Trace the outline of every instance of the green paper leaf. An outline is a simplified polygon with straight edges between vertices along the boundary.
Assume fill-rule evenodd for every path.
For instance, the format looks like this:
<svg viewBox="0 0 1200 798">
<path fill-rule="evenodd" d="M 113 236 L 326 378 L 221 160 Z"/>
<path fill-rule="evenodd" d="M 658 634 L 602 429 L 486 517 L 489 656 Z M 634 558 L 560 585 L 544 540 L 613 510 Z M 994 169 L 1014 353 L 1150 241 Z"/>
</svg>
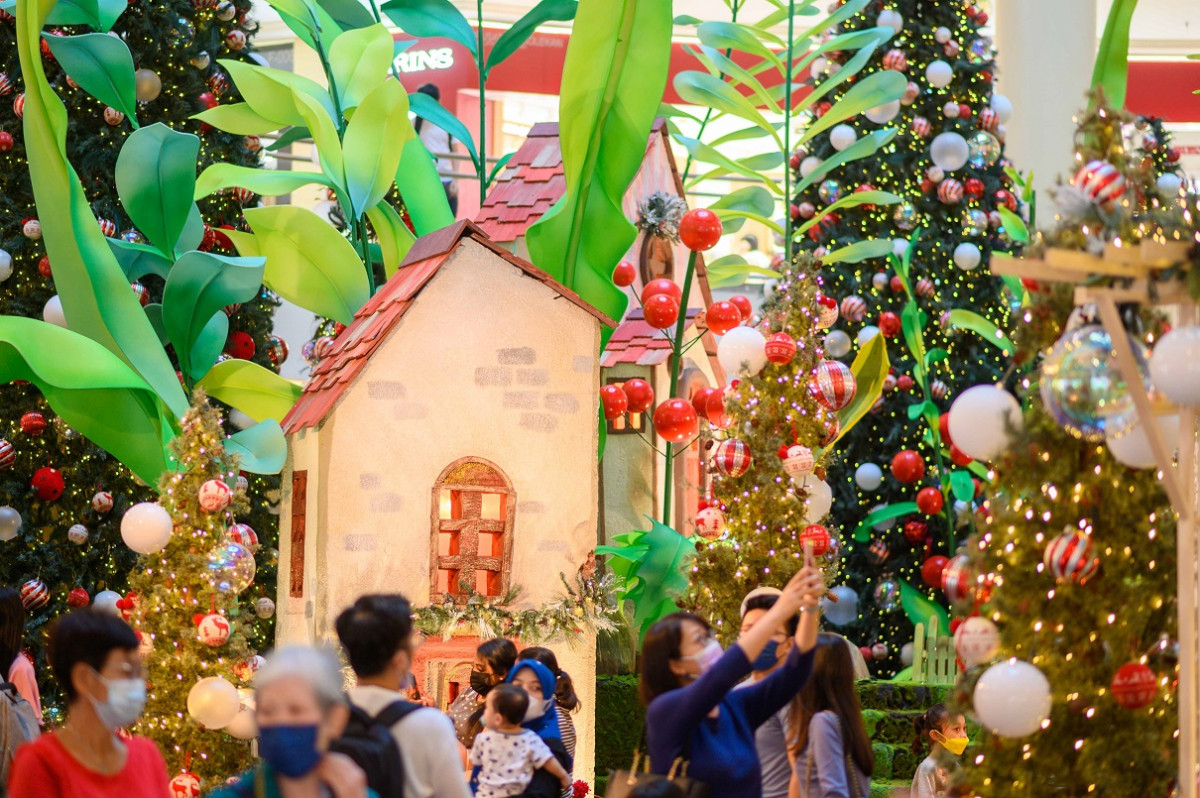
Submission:
<svg viewBox="0 0 1200 798">
<path fill-rule="evenodd" d="M 463 14 L 448 0 L 390 0 L 382 6 L 383 13 L 401 30 L 414 37 L 445 37 L 457 42 L 467 48 L 475 58 L 479 58 L 476 36 Z"/>
<path fill-rule="evenodd" d="M 654 622 L 678 609 L 676 601 L 688 587 L 687 565 L 696 553 L 695 544 L 669 527 L 650 518 L 651 528 L 645 531 L 640 530 L 618 537 L 616 546 L 602 546 L 595 548 L 598 555 L 611 555 L 607 563 L 622 581 L 620 599 L 632 601 L 635 607 L 634 622 L 642 636 Z"/>
<path fill-rule="evenodd" d="M 936 414 L 939 412 L 937 406 L 931 401 L 926 400 L 924 401 L 916 402 L 909 405 L 907 409 L 907 416 L 910 420 L 914 420 L 928 413 L 932 413 Z"/>
<path fill-rule="evenodd" d="M 949 325 L 954 328 L 973 331 L 982 337 L 986 341 L 1001 349 L 1006 355 L 1010 355 L 1016 351 L 1015 346 L 996 325 L 977 313 L 968 310 L 956 309 L 949 312 Z"/>
<path fill-rule="evenodd" d="M 366 27 L 376 24 L 376 21 L 370 12 L 357 0 L 316 0 L 318 6 L 345 31 Z"/>
<path fill-rule="evenodd" d="M 665 89 L 671 49 L 671 4 L 652 0 L 591 0 L 580 5 L 569 42 L 562 79 L 560 137 L 566 189 L 563 198 L 526 232 L 526 242 L 533 262 L 608 316 L 620 320 L 628 303 L 627 293 L 611 283 L 612 270 L 636 238 L 636 230 L 623 213 L 624 194 L 640 168 L 655 117 Z"/>
<path fill-rule="evenodd" d="M 417 235 L 425 235 L 454 223 L 455 217 L 450 210 L 445 190 L 433 159 L 419 138 L 415 137 L 407 142 L 403 149 L 400 164 L 396 172 L 395 181 L 400 194 L 405 200 L 405 204 Z"/>
<path fill-rule="evenodd" d="M 914 373 L 917 377 L 918 383 L 924 389 L 928 387 L 924 384 L 925 364 L 925 348 L 923 336 L 923 329 L 926 319 L 925 315 L 914 300 L 909 299 L 901 313 L 902 331 L 905 342 L 915 362 L 914 367 Z"/>
<path fill-rule="evenodd" d="M 273 152 L 279 151 L 292 144 L 303 139 L 311 138 L 311 134 L 306 127 L 294 126 L 288 128 L 272 143 L 264 148 L 267 150 Z"/>
<path fill-rule="evenodd" d="M 821 261 L 826 265 L 836 263 L 857 263 L 872 258 L 883 257 L 892 252 L 891 240 L 886 239 L 877 240 L 862 240 L 834 250 L 821 257 Z"/>
<path fill-rule="evenodd" d="M 901 604 L 909 620 L 915 625 L 919 623 L 929 629 L 931 619 L 937 618 L 938 629 L 944 630 L 948 633 L 950 621 L 949 616 L 945 608 L 932 600 L 904 580 L 899 580 L 900 584 Z"/>
<path fill-rule="evenodd" d="M 837 440 L 842 437 L 859 422 L 871 408 L 881 394 L 889 369 L 889 363 L 884 336 L 876 335 L 861 346 L 851 367 L 855 379 L 856 389 L 854 398 L 849 405 L 838 413 L 838 418 L 841 425 Z"/>
<path fill-rule="evenodd" d="M 496 177 L 500 172 L 508 163 L 515 154 L 515 151 L 507 153 L 499 159 L 497 161 L 492 167 L 487 176 L 487 184 L 490 186 Z"/>
<path fill-rule="evenodd" d="M 360 214 L 379 203 L 390 189 L 406 143 L 414 135 L 413 128 L 408 119 L 408 97 L 398 81 L 386 81 L 371 91 L 346 127 L 342 144 L 346 194 L 353 208 Z"/>
<path fill-rule="evenodd" d="M 322 172 L 272 170 L 242 166 L 220 161 L 207 167 L 195 182 L 194 198 L 198 199 L 234 187 L 242 187 L 262 196 L 278 196 L 290 193 L 311 184 L 318 184 L 332 187 L 333 182 Z"/>
<path fill-rule="evenodd" d="M 148 274 L 154 274 L 165 279 L 172 265 L 157 249 L 148 245 L 128 242 L 120 239 L 107 239 L 107 244 L 115 256 L 128 281 L 133 282 Z"/>
<path fill-rule="evenodd" d="M 726 50 L 730 49 L 758 56 L 769 62 L 781 73 L 784 68 L 783 63 L 778 54 L 772 47 L 783 48 L 787 44 L 773 34 L 763 29 L 737 23 L 724 21 L 708 21 L 697 25 L 697 35 L 702 43 L 716 50 Z"/>
<path fill-rule="evenodd" d="M 337 38 L 329 48 L 329 64 L 334 84 L 338 89 L 342 109 L 358 108 L 363 99 L 386 80 L 393 56 L 394 40 L 384 25 L 379 24 L 346 32 Z"/>
<path fill-rule="evenodd" d="M 949 355 L 948 351 L 942 348 L 936 347 L 931 349 L 926 353 L 925 362 L 927 367 L 949 359 Z"/>
<path fill-rule="evenodd" d="M 1128 62 L 1131 20 L 1138 0 L 1114 0 L 1108 15 L 1097 53 L 1092 78 L 1092 85 L 1103 89 L 1105 102 L 1111 108 L 1122 109 L 1125 105 L 1128 76 Z"/>
<path fill-rule="evenodd" d="M 192 358 L 192 348 L 214 316 L 226 319 L 225 333 L 228 329 L 227 318 L 221 310 L 228 305 L 248 302 L 257 296 L 263 280 L 263 258 L 236 258 L 192 250 L 179 258 L 167 279 L 163 297 L 164 325 L 181 363 L 193 378 L 200 378 L 212 364 L 211 360 Z M 224 344 L 224 336 L 219 343 Z"/>
<path fill-rule="evenodd" d="M 890 192 L 874 190 L 876 191 L 867 191 L 853 192 L 822 208 L 811 218 L 795 230 L 793 240 L 801 238 L 808 230 L 817 225 L 829 214 L 845 209 L 869 204 L 882 205 L 891 205 L 900 203 L 902 198 Z M 888 251 L 893 252 L 890 240 Z"/>
<path fill-rule="evenodd" d="M 344 164 L 342 144 L 332 117 L 324 111 L 319 102 L 302 93 L 293 90 L 291 94 L 298 112 L 311 133 L 317 151 L 320 168 L 333 184 L 340 201 L 347 202 L 344 189 Z M 357 218 L 364 209 L 351 206 L 349 216 Z"/>
<path fill-rule="evenodd" d="M 1017 215 L 1001 204 L 996 208 L 1001 217 L 1003 226 L 1013 240 L 1023 244 L 1028 244 L 1030 241 L 1030 236 L 1025 222 Z"/>
<path fill-rule="evenodd" d="M 332 102 L 326 89 L 308 78 L 281 70 L 255 65 L 235 59 L 219 59 L 218 63 L 226 69 L 242 97 L 254 113 L 261 117 L 275 122 L 280 127 L 291 125 L 305 126 L 309 124 L 298 106 L 295 98 L 297 94 L 307 97 L 324 110 L 326 117 L 332 121 L 334 114 Z"/>
<path fill-rule="evenodd" d="M 116 163 L 115 180 L 121 202 L 134 224 L 164 256 L 170 257 L 194 206 L 193 195 L 200 142 L 196 135 L 177 132 L 159 122 L 132 133 L 122 147 Z"/>
<path fill-rule="evenodd" d="M 744 284 L 748 277 L 755 276 L 774 280 L 780 277 L 779 272 L 763 267 L 759 267 L 748 264 L 741 255 L 731 254 L 722 257 L 706 265 L 710 288 L 722 288 Z"/>
<path fill-rule="evenodd" d="M 779 144 L 781 141 L 772 124 L 758 111 L 753 102 L 731 85 L 715 75 L 698 71 L 688 71 L 677 74 L 674 81 L 675 91 L 685 103 L 702 107 L 708 107 L 724 113 L 745 119 L 766 132 Z"/>
<path fill-rule="evenodd" d="M 904 74 L 893 70 L 884 70 L 872 74 L 855 83 L 829 110 L 804 131 L 804 140 L 810 140 L 818 134 L 849 118 L 854 117 L 870 109 L 902 97 L 907 85 L 907 80 Z"/>
<path fill-rule="evenodd" d="M 301 394 L 302 388 L 271 371 L 250 361 L 239 359 L 232 359 L 215 364 L 196 386 L 206 391 L 208 395 L 237 409 L 254 419 L 281 421 Z"/>
<path fill-rule="evenodd" d="M 226 439 L 224 443 L 227 454 L 237 455 L 240 469 L 250 473 L 267 474 L 275 474 L 282 470 L 287 458 L 287 441 L 278 421 L 269 419 L 236 433 Z"/>
<path fill-rule="evenodd" d="M 34 384 L 54 411 L 73 428 L 111 454 L 147 483 L 154 484 L 167 467 L 167 454 L 163 443 L 172 436 L 171 413 L 164 408 L 153 390 L 140 376 L 105 347 L 75 332 L 29 318 L 2 315 L 0 319 L 0 382 L 22 379 Z"/>
<path fill-rule="evenodd" d="M 855 541 L 864 542 L 870 540 L 872 528 L 880 523 L 918 512 L 918 508 L 915 502 L 903 502 L 885 506 L 871 511 L 859 524 L 856 528 L 853 535 Z"/>
<path fill-rule="evenodd" d="M 222 354 L 229 335 L 229 319 L 222 311 L 210 317 L 204 325 L 188 351 L 186 361 L 181 357 L 181 366 L 188 376 L 195 379 L 204 375 Z"/>
<path fill-rule="evenodd" d="M 137 128 L 134 69 L 132 57 L 126 44 L 119 38 L 103 33 L 89 33 L 70 36 L 44 35 L 43 39 L 63 70 L 85 92 L 99 101 L 125 114 L 133 126 Z"/>
<path fill-rule="evenodd" d="M 157 335 L 161 344 L 164 346 L 170 345 L 169 337 L 166 331 L 162 315 L 162 305 L 158 303 L 150 303 L 145 306 L 144 309 L 146 315 Z"/>
<path fill-rule="evenodd" d="M 894 129 L 889 129 L 878 130 L 860 138 L 848 148 L 822 161 L 809 175 L 793 186 L 793 191 L 799 193 L 822 179 L 829 173 L 841 165 L 872 156 L 881 148 L 892 141 L 897 133 Z"/>
<path fill-rule="evenodd" d="M 696 139 L 682 136 L 677 136 L 676 141 L 687 150 L 693 159 L 705 163 L 714 164 L 720 168 L 714 172 L 703 176 L 703 179 L 710 179 L 731 172 L 742 175 L 762 183 L 776 194 L 781 194 L 782 190 L 776 183 L 760 171 L 752 168 L 746 164 L 744 160 L 739 161 L 728 157 L 713 147 Z"/>
<path fill-rule="evenodd" d="M 417 116 L 449 133 L 451 137 L 464 145 L 470 155 L 474 167 L 478 169 L 480 161 L 472 135 L 465 125 L 460 121 L 447 109 L 431 97 L 423 93 L 415 92 L 408 95 L 408 100 L 411 111 Z"/>
<path fill-rule="evenodd" d="M 219 105 L 196 114 L 192 118 L 205 122 L 220 130 L 237 135 L 262 135 L 271 133 L 281 128 L 282 124 L 264 117 L 254 111 L 248 103 L 241 102 L 225 105 Z M 304 131 L 302 137 L 308 137 L 307 129 L 298 128 Z M 268 149 L 276 148 L 283 145 L 273 144 Z"/>
<path fill-rule="evenodd" d="M 378 240 L 386 278 L 393 276 L 414 242 L 415 237 L 392 206 L 384 200 L 375 206 L 367 210 L 367 217 Z"/>
<path fill-rule="evenodd" d="M 568 21 L 574 19 L 578 6 L 578 0 L 541 0 L 501 35 L 488 54 L 486 70 L 489 71 L 509 57 L 523 45 L 541 24 L 550 21 Z"/>
<path fill-rule="evenodd" d="M 258 253 L 267 258 L 264 282 L 282 297 L 315 313 L 349 324 L 355 313 L 369 298 L 369 289 L 363 264 L 349 242 L 335 229 L 308 210 L 292 206 L 279 205 L 246 210 L 244 215 L 255 236 Z"/>
<path fill-rule="evenodd" d="M 972 476 L 969 471 L 956 470 L 951 472 L 949 481 L 952 495 L 958 501 L 969 502 L 975 497 L 975 488 Z"/>
<path fill-rule="evenodd" d="M 720 197 L 709 206 L 710 211 L 726 211 L 720 215 L 724 234 L 736 232 L 740 229 L 745 219 L 744 213 L 753 214 L 760 218 L 769 218 L 774 212 L 776 203 L 769 191 L 759 184 L 741 188 Z"/>
</svg>

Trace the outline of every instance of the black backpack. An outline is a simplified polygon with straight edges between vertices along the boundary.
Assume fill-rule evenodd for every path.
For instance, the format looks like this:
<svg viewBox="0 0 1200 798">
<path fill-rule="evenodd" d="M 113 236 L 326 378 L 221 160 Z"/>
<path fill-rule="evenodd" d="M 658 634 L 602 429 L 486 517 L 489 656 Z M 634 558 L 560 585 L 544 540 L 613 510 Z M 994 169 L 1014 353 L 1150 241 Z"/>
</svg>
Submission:
<svg viewBox="0 0 1200 798">
<path fill-rule="evenodd" d="M 350 719 L 341 737 L 331 743 L 330 750 L 346 755 L 362 768 L 367 778 L 368 786 L 381 798 L 404 798 L 404 765 L 396 740 L 391 731 L 392 727 L 411 712 L 421 708 L 419 704 L 398 698 L 373 717 L 360 707 L 350 703 Z"/>
</svg>

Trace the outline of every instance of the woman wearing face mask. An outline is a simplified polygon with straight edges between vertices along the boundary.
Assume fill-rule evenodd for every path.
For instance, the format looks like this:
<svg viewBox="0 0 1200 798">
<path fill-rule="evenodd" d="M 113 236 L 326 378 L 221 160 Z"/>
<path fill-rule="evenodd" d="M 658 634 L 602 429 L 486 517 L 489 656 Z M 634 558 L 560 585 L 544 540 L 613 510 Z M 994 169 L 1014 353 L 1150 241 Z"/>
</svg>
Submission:
<svg viewBox="0 0 1200 798">
<path fill-rule="evenodd" d="M 48 640 L 48 657 L 53 675 L 62 688 L 68 703 L 67 719 L 59 729 L 17 749 L 8 784 L 10 798 L 160 798 L 167 794 L 169 781 L 165 763 L 152 740 L 117 734 L 135 723 L 141 715 L 146 699 L 146 689 L 136 633 L 119 618 L 93 608 L 72 611 L 53 624 Z"/>
<path fill-rule="evenodd" d="M 26 611 L 20 599 L 20 591 L 12 587 L 0 587 L 0 681 L 6 681 L 14 685 L 18 694 L 30 704 L 41 724 L 41 706 L 34 668 L 29 659 L 22 653 L 25 643 Z"/>
<path fill-rule="evenodd" d="M 536 733 L 550 749 L 567 773 L 571 773 L 573 766 L 573 757 L 569 755 L 563 742 L 557 709 L 554 698 L 557 684 L 556 676 L 548 667 L 535 659 L 522 659 L 515 662 L 505 682 L 522 688 L 529 696 L 529 704 L 522 727 Z M 521 798 L 557 798 L 563 794 L 563 788 L 558 779 L 544 769 L 538 769 L 526 790 L 521 794 Z"/>
<path fill-rule="evenodd" d="M 478 646 L 469 679 L 471 688 L 462 691 L 446 711 L 454 723 L 456 736 L 463 747 L 462 753 L 465 764 L 466 754 L 473 745 L 475 736 L 483 729 L 482 717 L 485 697 L 492 687 L 503 682 L 509 671 L 517 659 L 517 650 L 512 641 L 504 638 L 496 638 L 484 642 Z"/>
<path fill-rule="evenodd" d="M 556 655 L 550 649 L 543 647 L 529 647 L 521 651 L 519 655 L 522 660 L 534 659 L 545 665 L 556 678 L 554 693 L 555 711 L 564 748 L 568 757 L 574 760 L 576 751 L 577 735 L 570 713 L 578 710 L 581 703 L 575 693 L 572 680 L 569 674 L 559 668 Z M 570 798 L 574 788 L 569 788 L 563 792 L 563 798 Z"/>
<path fill-rule="evenodd" d="M 646 708 L 646 739 L 653 773 L 666 775 L 678 757 L 689 761 L 688 776 L 709 785 L 712 795 L 733 798 L 761 798 L 762 788 L 759 762 L 755 745 L 755 730 L 786 705 L 808 679 L 817 634 L 819 601 L 825 589 L 821 573 L 807 555 L 805 567 L 792 578 L 767 613 L 724 652 L 706 621 L 689 613 L 675 613 L 653 624 L 643 642 L 640 694 Z M 756 684 L 734 691 L 736 684 L 751 672 L 754 663 L 778 628 L 799 610 L 802 614 L 793 644 L 782 665 Z"/>
<path fill-rule="evenodd" d="M 337 659 L 328 651 L 299 645 L 280 648 L 255 675 L 255 717 L 258 728 L 258 751 L 263 763 L 227 787 L 210 794 L 210 798 L 368 798 L 375 794 L 368 790 L 364 773 L 351 759 L 328 750 L 330 741 L 341 735 L 349 719 L 349 709 L 342 690 L 343 681 Z"/>
</svg>

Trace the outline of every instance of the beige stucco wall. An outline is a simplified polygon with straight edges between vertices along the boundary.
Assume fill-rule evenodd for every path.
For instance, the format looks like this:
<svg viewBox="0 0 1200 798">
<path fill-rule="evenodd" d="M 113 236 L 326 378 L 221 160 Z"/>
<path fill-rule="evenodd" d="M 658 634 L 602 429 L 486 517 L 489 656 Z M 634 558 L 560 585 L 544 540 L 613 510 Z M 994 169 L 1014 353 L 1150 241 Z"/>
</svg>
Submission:
<svg viewBox="0 0 1200 798">
<path fill-rule="evenodd" d="M 293 437 L 293 464 L 308 468 L 308 549 L 305 599 L 286 598 L 290 496 L 286 496 L 282 516 L 280 641 L 333 639 L 332 623 L 339 611 L 365 592 L 400 591 L 419 604 L 429 601 L 431 490 L 443 468 L 459 458 L 473 455 L 495 463 L 510 478 L 517 497 L 511 583 L 525 588 L 518 606 L 540 606 L 562 594 L 561 572 L 572 575 L 596 542 L 598 494 L 597 438 L 599 325 L 595 318 L 471 240 L 466 240 L 429 283 L 320 430 Z M 580 736 L 576 772 L 581 777 L 592 774 L 594 741 L 594 641 L 581 634 L 574 649 L 561 640 L 549 643 L 573 677 L 586 710 L 575 717 Z"/>
</svg>

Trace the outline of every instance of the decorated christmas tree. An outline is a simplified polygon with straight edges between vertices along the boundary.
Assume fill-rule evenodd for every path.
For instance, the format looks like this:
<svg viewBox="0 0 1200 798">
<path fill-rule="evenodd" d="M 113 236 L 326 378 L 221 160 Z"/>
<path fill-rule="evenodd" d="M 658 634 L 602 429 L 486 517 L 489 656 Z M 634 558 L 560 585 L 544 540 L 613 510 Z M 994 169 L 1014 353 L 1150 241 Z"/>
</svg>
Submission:
<svg viewBox="0 0 1200 798">
<path fill-rule="evenodd" d="M 55 46 L 43 43 L 43 67 L 70 114 L 67 150 L 101 230 L 128 256 L 146 241 L 118 200 L 114 175 L 120 147 L 134 128 L 127 112 L 134 110 L 142 127 L 157 122 L 200 135 L 199 169 L 217 161 L 256 166 L 261 156 L 257 137 L 226 134 L 189 118 L 199 110 L 240 99 L 217 58 L 249 59 L 249 0 L 198 3 L 170 0 L 156 3 L 94 4 L 98 18 L 92 22 L 60 15 L 45 31 Z M 81 603 L 106 589 L 123 593 L 134 556 L 120 540 L 118 525 L 125 509 L 154 495 L 118 461 L 62 422 L 33 385 L 12 383 L 0 388 L 0 584 L 34 583 L 30 601 L 31 642 L 41 639 L 36 631 L 74 602 Z M 41 236 L 28 169 L 22 123 L 25 85 L 18 59 L 15 17 L 0 11 L 0 314 L 60 319 L 52 264 Z M 65 76 L 64 65 L 76 66 L 78 50 L 62 50 L 56 34 L 101 30 L 109 24 L 129 47 L 135 69 L 134 108 L 116 108 L 94 98 Z M 277 368 L 287 354 L 282 341 L 271 334 L 271 319 L 277 300 L 265 290 L 253 302 L 231 307 L 227 354 Z M 207 228 L 202 249 L 216 253 L 233 251 L 220 228 L 241 225 L 241 205 L 255 201 L 253 194 L 230 192 L 202 199 L 198 205 Z M 277 498 L 278 478 L 250 475 L 251 510 L 242 518 L 260 533 L 271 534 L 277 525 L 270 512 Z M 129 280 L 147 307 L 161 303 L 164 279 L 152 273 Z M 56 687 L 48 680 L 41 685 L 51 720 L 59 713 Z M 273 620 L 245 629 L 262 646 L 273 636 Z M 271 591 L 274 566 L 266 556 L 259 570 L 259 582 Z"/>
<path fill-rule="evenodd" d="M 994 64 L 991 43 L 981 31 L 988 15 L 973 3 L 892 0 L 866 7 L 828 35 L 890 27 L 896 33 L 861 70 L 860 79 L 889 72 L 906 76 L 905 96 L 834 124 L 791 157 L 805 187 L 793 199 L 791 213 L 800 221 L 817 218 L 825 208 L 860 192 L 882 190 L 901 196 L 897 205 L 864 204 L 839 208 L 810 229 L 800 246 L 819 255 L 862 240 L 893 240 L 895 254 L 822 268 L 823 291 L 837 300 L 841 318 L 822 343 L 828 357 L 847 358 L 873 336 L 883 336 L 892 370 L 880 399 L 858 425 L 844 436 L 829 469 L 836 519 L 846 532 L 845 583 L 858 597 L 859 618 L 838 628 L 861 646 L 874 650 L 873 673 L 888 677 L 903 667 L 902 647 L 913 639 L 913 625 L 902 597 L 923 595 L 942 601 L 940 557 L 950 557 L 971 524 L 975 484 L 987 471 L 953 448 L 939 419 L 955 396 L 968 387 L 1002 379 L 1010 352 L 996 328 L 1005 326 L 1014 296 L 988 268 L 993 253 L 1010 251 L 1014 245 L 1005 228 L 1020 204 L 1003 153 L 1004 128 L 1010 109 L 1006 99 L 992 94 Z M 898 132 L 876 157 L 829 168 L 829 158 L 852 153 L 883 127 Z M 813 80 L 819 82 L 852 64 L 849 55 L 833 51 L 812 63 Z M 811 110 L 815 123 L 854 85 L 847 82 Z"/>
<path fill-rule="evenodd" d="M 207 786 L 243 768 L 251 758 L 248 740 L 254 728 L 235 685 L 247 683 L 258 660 L 248 644 L 246 632 L 257 612 L 274 611 L 269 598 L 255 599 L 252 587 L 256 576 L 255 551 L 260 551 L 234 516 L 247 510 L 245 487 L 238 478 L 237 462 L 224 451 L 221 420 L 202 392 L 197 392 L 172 448 L 180 470 L 162 477 L 158 501 L 135 505 L 122 520 L 123 534 L 130 545 L 146 553 L 130 581 L 133 596 L 126 613 L 141 638 L 149 688 L 146 712 L 136 731 L 154 739 L 163 751 L 174 776 L 186 783 L 202 778 Z"/>
</svg>

